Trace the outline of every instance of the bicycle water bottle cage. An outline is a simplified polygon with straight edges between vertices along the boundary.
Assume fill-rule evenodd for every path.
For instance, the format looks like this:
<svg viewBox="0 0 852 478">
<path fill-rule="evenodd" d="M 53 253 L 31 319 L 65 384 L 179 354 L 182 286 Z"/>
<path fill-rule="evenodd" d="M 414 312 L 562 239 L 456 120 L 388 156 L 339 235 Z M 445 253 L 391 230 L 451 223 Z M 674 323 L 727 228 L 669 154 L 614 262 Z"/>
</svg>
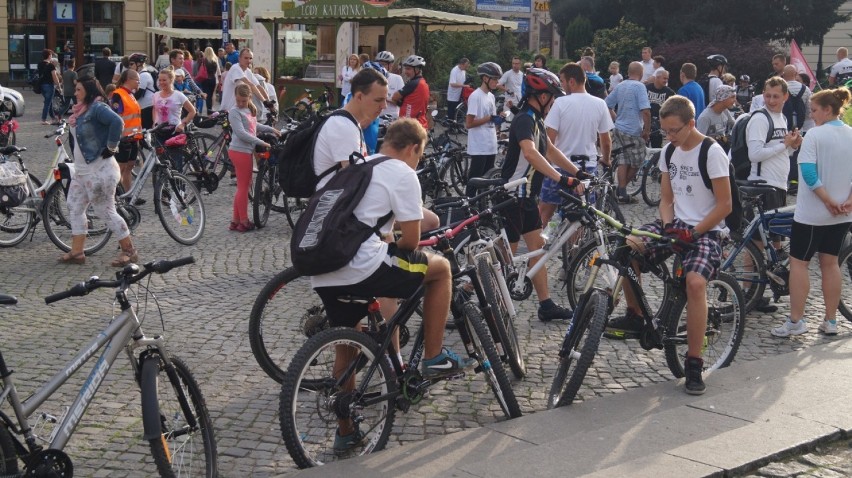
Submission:
<svg viewBox="0 0 852 478">
<path fill-rule="evenodd" d="M 169 148 L 179 148 L 185 146 L 187 142 L 187 134 L 179 134 L 165 141 L 164 145 Z"/>
</svg>

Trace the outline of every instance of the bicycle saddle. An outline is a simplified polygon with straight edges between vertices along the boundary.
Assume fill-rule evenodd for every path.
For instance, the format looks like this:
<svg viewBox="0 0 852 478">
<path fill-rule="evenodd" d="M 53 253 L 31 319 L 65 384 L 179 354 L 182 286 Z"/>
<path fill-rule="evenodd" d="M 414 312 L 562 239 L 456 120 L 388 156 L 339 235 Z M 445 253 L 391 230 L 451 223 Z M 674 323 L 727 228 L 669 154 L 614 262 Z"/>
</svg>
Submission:
<svg viewBox="0 0 852 478">
<path fill-rule="evenodd" d="M 337 296 L 337 300 L 344 303 L 350 303 L 367 304 L 373 302 L 375 299 L 375 297 L 366 297 L 350 295 Z"/>
<path fill-rule="evenodd" d="M 751 197 L 757 197 L 771 192 L 775 190 L 767 186 L 741 186 L 739 187 L 741 194 Z"/>
<path fill-rule="evenodd" d="M 27 150 L 27 148 L 25 147 L 20 147 L 13 145 L 9 145 L 0 149 L 0 154 L 5 155 L 7 155 L 19 152 L 23 152 Z"/>
<path fill-rule="evenodd" d="M 472 178 L 468 181 L 468 185 L 475 189 L 483 189 L 502 185 L 506 182 L 501 178 Z"/>
<path fill-rule="evenodd" d="M 13 296 L 6 295 L 4 294 L 0 294 L 0 305 L 13 305 L 17 304 L 17 299 Z"/>
</svg>

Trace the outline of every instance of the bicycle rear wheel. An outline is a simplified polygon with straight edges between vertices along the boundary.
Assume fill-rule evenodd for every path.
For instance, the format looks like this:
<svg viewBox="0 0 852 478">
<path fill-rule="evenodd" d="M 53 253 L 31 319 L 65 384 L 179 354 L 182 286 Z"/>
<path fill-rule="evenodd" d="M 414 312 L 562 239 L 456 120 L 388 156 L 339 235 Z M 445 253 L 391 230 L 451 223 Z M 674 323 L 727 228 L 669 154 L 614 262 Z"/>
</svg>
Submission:
<svg viewBox="0 0 852 478">
<path fill-rule="evenodd" d="M 735 278 L 721 271 L 716 278 L 707 283 L 707 297 L 708 317 L 701 357 L 704 361 L 704 372 L 726 367 L 734 360 L 745 330 L 745 309 L 742 291 Z M 665 356 L 669 368 L 675 377 L 680 378 L 684 376 L 683 361 L 687 353 L 687 335 L 686 308 L 684 302 L 682 306 L 672 308 L 668 317 L 660 317 L 666 325 L 664 342 Z"/>
<path fill-rule="evenodd" d="M 327 327 L 327 320 L 321 300 L 311 287 L 310 278 L 301 276 L 294 268 L 290 267 L 279 273 L 267 282 L 255 300 L 250 314 L 248 334 L 252 352 L 259 365 L 269 377 L 280 383 L 284 380 L 286 366 L 298 345 L 303 342 L 305 334 L 309 337 Z"/>
<path fill-rule="evenodd" d="M 68 207 L 66 203 L 68 180 L 63 181 L 54 183 L 48 190 L 43 201 L 42 210 L 42 221 L 46 232 L 51 241 L 63 252 L 71 251 L 72 233 Z M 97 215 L 90 205 L 87 210 L 87 235 L 84 250 L 85 255 L 92 255 L 104 247 L 110 239 L 112 233 L 108 226 L 105 219 Z"/>
<path fill-rule="evenodd" d="M 486 301 L 490 306 L 492 312 L 493 324 L 502 353 L 516 379 L 522 379 L 526 373 L 526 367 L 515 325 L 510 315 L 508 306 L 498 284 L 498 279 L 494 270 L 489 253 L 478 255 L 476 262 L 477 273 L 479 277 Z"/>
<path fill-rule="evenodd" d="M 199 386 L 186 364 L 176 356 L 171 356 L 171 371 L 158 355 L 151 355 L 143 361 L 141 382 L 143 418 L 146 424 L 146 433 L 157 430 L 157 436 L 147 436 L 153 457 L 160 475 L 165 478 L 191 476 L 214 478 L 218 475 L 216 444 L 211 419 Z"/>
<path fill-rule="evenodd" d="M 466 302 L 463 310 L 465 321 L 464 321 L 470 341 L 469 347 L 473 350 L 472 356 L 480 363 L 476 371 L 483 373 L 497 400 L 503 413 L 509 418 L 521 417 L 522 413 L 493 341 L 477 304 L 470 302 Z"/>
<path fill-rule="evenodd" d="M 282 193 L 281 196 L 282 198 L 281 203 L 283 206 L 284 212 L 291 229 L 295 227 L 296 223 L 301 216 L 301 215 L 307 207 L 308 203 L 308 199 L 298 198 L 291 198 Z"/>
<path fill-rule="evenodd" d="M 273 175 L 274 168 L 271 168 L 268 161 L 259 161 L 258 170 L 254 180 L 254 192 L 252 204 L 253 219 L 256 227 L 261 228 L 265 226 L 268 220 L 270 214 L 272 201 L 272 193 L 274 188 Z"/>
<path fill-rule="evenodd" d="M 154 198 L 155 202 L 155 210 L 166 232 L 176 241 L 185 245 L 192 245 L 198 242 L 204 231 L 206 220 L 206 215 L 202 198 L 198 190 L 189 178 L 179 173 L 170 172 L 159 179 L 156 185 Z"/>
<path fill-rule="evenodd" d="M 598 194 L 596 201 L 596 206 L 598 209 L 615 218 L 622 223 L 625 222 L 625 218 L 621 210 L 616 197 L 614 188 L 609 190 L 609 194 L 604 195 Z"/>
<path fill-rule="evenodd" d="M 333 328 L 319 333 L 307 341 L 297 352 L 289 366 L 281 390 L 279 416 L 282 435 L 289 453 L 299 468 L 306 468 L 381 450 L 386 444 L 393 425 L 396 410 L 397 382 L 384 353 L 378 350 L 378 345 L 367 335 L 349 328 Z M 351 419 L 359 433 L 365 435 L 356 445 L 345 450 L 334 450 L 334 445 L 339 420 Z M 353 367 L 354 389 L 339 385 L 335 379 L 334 365 L 337 352 L 347 352 L 352 358 L 347 369 Z M 302 385 L 308 379 L 313 384 L 308 387 Z M 322 386 L 313 386 L 320 381 Z"/>
<path fill-rule="evenodd" d="M 641 190 L 643 199 L 647 205 L 654 207 L 658 206 L 660 202 L 660 187 L 662 173 L 659 168 L 659 155 L 656 160 L 650 166 L 642 171 L 642 179 Z"/>
<path fill-rule="evenodd" d="M 550 389 L 548 399 L 548 409 L 571 404 L 576 396 L 588 370 L 592 363 L 596 354 L 600 340 L 607 322 L 608 308 L 608 294 L 601 289 L 592 289 L 577 308 L 575 312 L 559 353 L 559 364 Z"/>
<path fill-rule="evenodd" d="M 843 248 L 839 254 L 838 259 L 840 267 L 841 279 L 841 290 L 845 292 L 852 290 L 852 243 Z M 852 321 L 852 302 L 842 294 L 841 295 L 838 309 L 846 319 Z"/>
<path fill-rule="evenodd" d="M 722 271 L 732 276 L 739 282 L 743 292 L 746 313 L 753 311 L 763 297 L 767 281 L 766 268 L 764 255 L 752 241 L 747 241 L 742 249 L 729 266 Z M 722 241 L 722 263 L 726 262 L 734 251 L 735 247 L 744 241 L 740 233 L 732 231 L 729 239 Z"/>
<path fill-rule="evenodd" d="M 464 195 L 469 171 L 471 157 L 462 152 L 459 152 L 449 159 L 444 171 L 445 173 L 449 171 L 449 183 L 454 192 L 459 195 Z"/>
<path fill-rule="evenodd" d="M 21 205 L 17 207 L 0 207 L 0 247 L 12 247 L 22 242 L 35 224 L 35 214 L 32 209 L 32 206 Z"/>
</svg>

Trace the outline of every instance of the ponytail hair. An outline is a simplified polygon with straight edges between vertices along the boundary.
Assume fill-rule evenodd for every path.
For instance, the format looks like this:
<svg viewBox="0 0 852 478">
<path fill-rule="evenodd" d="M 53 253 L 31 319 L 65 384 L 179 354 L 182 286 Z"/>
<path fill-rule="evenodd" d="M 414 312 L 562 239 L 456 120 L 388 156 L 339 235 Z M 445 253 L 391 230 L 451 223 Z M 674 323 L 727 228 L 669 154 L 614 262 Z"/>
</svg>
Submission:
<svg viewBox="0 0 852 478">
<path fill-rule="evenodd" d="M 249 86 L 245 84 L 241 84 L 236 86 L 235 93 L 236 96 L 244 97 L 249 99 L 248 104 L 248 108 L 253 116 L 257 116 L 257 109 L 252 100 L 251 101 L 252 94 L 251 90 Z"/>
</svg>

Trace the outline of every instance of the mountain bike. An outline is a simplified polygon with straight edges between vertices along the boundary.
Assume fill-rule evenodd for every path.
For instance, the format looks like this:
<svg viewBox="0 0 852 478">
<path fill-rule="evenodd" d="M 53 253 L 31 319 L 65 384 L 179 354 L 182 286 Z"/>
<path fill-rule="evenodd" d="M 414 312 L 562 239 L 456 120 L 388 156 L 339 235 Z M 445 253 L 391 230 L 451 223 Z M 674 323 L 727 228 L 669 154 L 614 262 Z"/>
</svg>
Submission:
<svg viewBox="0 0 852 478">
<path fill-rule="evenodd" d="M 0 353 L 0 375 L 3 381 L 2 396 L 12 409 L 15 419 L 0 411 L 0 473 L 6 476 L 73 476 L 73 461 L 63 450 L 71 438 L 111 367 L 123 350 L 127 354 L 135 381 L 140 386 L 143 437 L 148 443 L 159 474 L 164 477 L 187 476 L 217 477 L 217 458 L 215 437 L 210 416 L 200 388 L 185 362 L 170 352 L 163 335 L 147 336 L 140 329 L 145 316 L 137 316 L 127 292 L 130 287 L 152 273 L 164 274 L 174 268 L 193 263 L 192 257 L 171 261 L 163 260 L 142 265 L 130 264 L 116 274 L 116 280 L 103 280 L 93 277 L 65 291 L 48 296 L 44 301 L 49 304 L 71 297 L 84 296 L 102 287 L 115 288 L 115 300 L 122 311 L 50 379 L 23 401 L 19 397 L 13 378 L 14 374 Z M 58 417 L 36 412 L 69 378 L 95 356 L 98 350 L 102 351 L 72 404 Z M 19 475 L 19 466 L 22 461 L 23 469 Z"/>
<path fill-rule="evenodd" d="M 262 135 L 263 139 L 273 147 L 269 150 L 260 151 L 256 153 L 257 163 L 257 172 L 254 177 L 253 194 L 251 199 L 254 224 L 260 229 L 265 226 L 271 211 L 283 212 L 291 229 L 295 227 L 296 222 L 307 206 L 308 199 L 288 197 L 283 191 L 278 180 L 278 169 L 279 151 L 285 142 L 288 135 L 299 125 L 294 123 L 287 123 L 281 131 L 281 135 L 278 139 L 271 135 Z"/>
<path fill-rule="evenodd" d="M 305 120 L 311 115 L 326 116 L 334 111 L 334 102 L 335 94 L 332 88 L 324 84 L 324 90 L 318 98 L 314 99 L 312 94 L 314 90 L 306 88 L 304 90 L 305 93 L 296 101 L 294 106 L 287 107 L 281 112 L 279 120 L 287 122 L 295 122 L 299 123 Z"/>
<path fill-rule="evenodd" d="M 291 456 L 300 468 L 322 465 L 327 462 L 382 450 L 388 441 L 397 410 L 404 413 L 423 399 L 431 386 L 446 380 L 463 378 L 465 372 L 428 378 L 421 376 L 419 367 L 424 351 L 424 335 L 422 322 L 415 336 L 409 359 L 402 364 L 392 344 L 393 332 L 405 325 L 415 313 L 423 297 L 425 289 L 422 285 L 412 296 L 404 300 L 389 322 L 383 318 L 376 297 L 342 296 L 339 300 L 364 302 L 368 304 L 367 327 L 362 333 L 352 328 L 337 327 L 321 331 L 308 340 L 299 350 L 290 363 L 282 385 L 279 415 L 283 439 Z M 453 260 L 454 254 L 450 239 L 480 218 L 476 214 L 451 230 L 421 242 L 421 246 L 434 246 L 451 260 L 454 280 L 465 278 L 472 284 L 479 303 L 467 301 L 468 294 L 461 291 L 462 286 L 456 286 L 451 304 L 452 317 L 468 355 L 479 363 L 474 372 L 484 374 L 504 414 L 511 419 L 522 415 L 497 351 L 482 317 L 483 291 L 474 266 L 459 271 Z M 333 450 L 338 420 L 351 419 L 357 431 L 364 434 L 364 440 L 345 452 Z M 336 353 L 348 352 L 353 357 L 347 366 L 334 369 Z M 482 212 L 490 215 L 494 209 Z M 501 206 L 511 205 L 512 199 Z"/>
<path fill-rule="evenodd" d="M 632 228 L 589 205 L 585 205 L 576 200 L 575 204 L 583 208 L 590 221 L 592 215 L 600 217 L 618 232 L 611 256 L 604 255 L 593 257 L 586 289 L 580 299 L 559 351 L 559 363 L 548 396 L 548 409 L 572 403 L 595 356 L 609 316 L 618 302 L 624 286 L 630 287 L 635 297 L 640 298 L 639 306 L 645 325 L 638 340 L 644 350 L 663 349 L 668 367 L 676 378 L 684 377 L 683 360 L 687 350 L 686 317 L 686 278 L 680 263 L 680 255 L 676 253 L 672 274 L 668 273 L 666 263 L 652 263 L 641 253 L 633 251 L 626 242 L 629 235 L 651 238 L 652 242 L 646 243 L 646 249 L 660 248 L 666 251 L 694 246 L 664 236 Z M 702 352 L 705 372 L 728 366 L 734 359 L 743 336 L 745 324 L 745 304 L 741 288 L 733 277 L 720 271 L 715 278 L 708 281 L 707 292 L 708 317 Z M 638 261 L 642 270 L 659 278 L 666 286 L 666 298 L 659 313 L 652 312 L 633 266 L 634 261 Z M 617 272 L 617 280 L 608 290 L 592 286 L 602 266 Z"/>
<path fill-rule="evenodd" d="M 50 169 L 43 183 L 29 171 L 22 155 L 26 148 L 10 145 L 0 150 L 0 161 L 16 161 L 27 178 L 26 184 L 28 195 L 20 205 L 13 207 L 0 206 L 0 247 L 10 247 L 19 244 L 29 235 L 34 235 L 37 224 L 41 221 L 49 238 L 60 250 L 67 252 L 71 250 L 71 230 L 67 212 L 66 199 L 73 165 L 64 147 L 63 139 L 67 131 L 67 124 L 63 121 L 54 132 L 45 136 L 45 138 L 53 137 L 57 147 Z M 93 208 L 89 207 L 87 211 L 88 224 L 86 245 L 83 252 L 91 256 L 105 246 L 111 236 L 105 220 L 96 215 Z"/>
<path fill-rule="evenodd" d="M 166 124 L 160 125 L 152 131 L 157 156 L 179 172 L 191 178 L 197 189 L 206 190 L 209 195 L 216 191 L 220 182 L 228 171 L 233 172 L 234 168 L 227 154 L 232 132 L 230 128 L 227 112 L 215 112 L 208 117 L 194 118 L 193 123 L 186 126 L 183 140 L 179 136 L 169 140 L 163 139 L 173 133 L 174 127 Z M 198 130 L 212 128 L 218 125 L 222 131 L 217 135 Z"/>
</svg>

